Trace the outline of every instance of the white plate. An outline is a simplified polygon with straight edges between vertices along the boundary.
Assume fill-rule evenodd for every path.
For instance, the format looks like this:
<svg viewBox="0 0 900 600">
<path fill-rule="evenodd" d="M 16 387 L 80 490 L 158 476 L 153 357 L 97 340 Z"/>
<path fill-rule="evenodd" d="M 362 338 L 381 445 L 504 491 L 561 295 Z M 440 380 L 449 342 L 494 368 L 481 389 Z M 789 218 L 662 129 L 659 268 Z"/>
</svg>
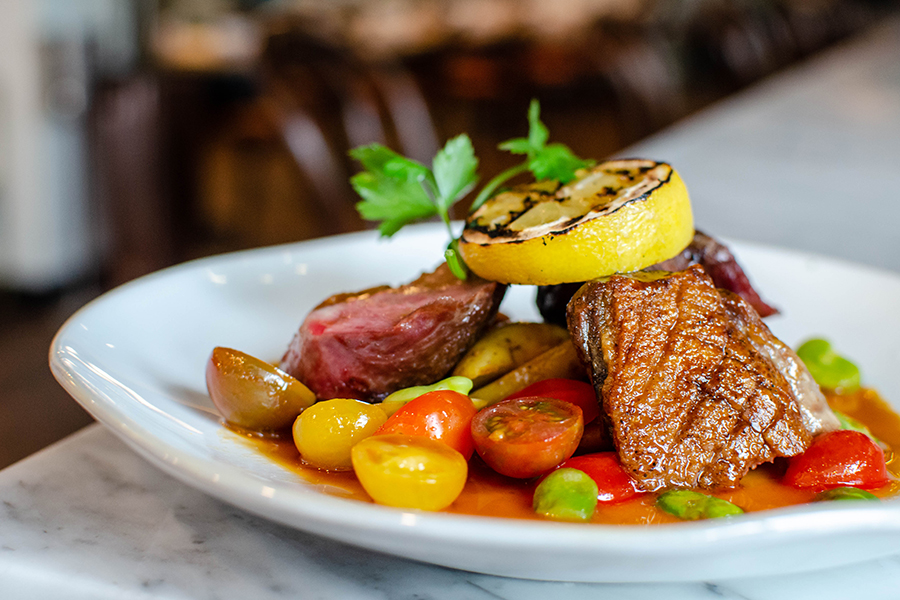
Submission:
<svg viewBox="0 0 900 600">
<path fill-rule="evenodd" d="M 390 242 L 379 242 L 371 232 L 203 259 L 147 276 L 104 295 L 75 314 L 56 335 L 50 354 L 52 371 L 64 388 L 96 418 L 152 463 L 192 487 L 282 524 L 368 548 L 439 565 L 502 576 L 569 581 L 676 581 L 786 573 L 864 560 L 900 551 L 900 500 L 874 504 L 832 503 L 757 513 L 729 520 L 649 527 L 561 524 L 403 511 L 330 496 L 255 453 L 221 427 L 205 391 L 204 368 L 211 349 L 218 344 L 276 361 L 309 309 L 330 294 L 385 283 L 399 284 L 434 266 L 446 241 L 440 226 L 413 227 Z M 770 326 L 789 344 L 812 335 L 825 335 L 862 366 L 865 382 L 900 401 L 900 319 L 897 312 L 900 276 L 820 258 L 744 244 L 732 246 L 763 295 L 781 308 L 783 315 L 770 319 Z M 502 310 L 520 319 L 537 318 L 531 288 L 511 288 Z"/>
</svg>

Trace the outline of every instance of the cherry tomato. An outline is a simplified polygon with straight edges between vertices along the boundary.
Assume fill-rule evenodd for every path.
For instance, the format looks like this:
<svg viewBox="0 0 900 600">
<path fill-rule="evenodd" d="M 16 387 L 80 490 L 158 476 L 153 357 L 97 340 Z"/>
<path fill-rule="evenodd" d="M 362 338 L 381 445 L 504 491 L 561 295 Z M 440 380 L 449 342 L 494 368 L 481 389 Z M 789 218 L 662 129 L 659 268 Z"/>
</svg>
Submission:
<svg viewBox="0 0 900 600">
<path fill-rule="evenodd" d="M 315 395 L 304 384 L 272 365 L 240 351 L 217 346 L 212 352 L 207 364 L 206 373 L 207 388 L 211 399 L 223 417 L 229 424 L 245 429 L 263 432 L 272 432 L 290 427 L 297 415 L 316 401 Z"/>
<path fill-rule="evenodd" d="M 354 446 L 352 450 L 352 460 L 354 471 L 362 486 L 375 502 L 390 506 L 428 510 L 440 510 L 450 505 L 460 494 L 465 484 L 468 472 L 468 464 L 461 454 L 443 443 L 421 436 L 390 434 L 369 437 Z"/>
<path fill-rule="evenodd" d="M 637 486 L 637 482 L 623 468 L 616 452 L 599 452 L 597 453 L 575 456 L 563 462 L 559 467 L 564 468 L 573 468 L 584 472 L 598 485 L 598 501 L 612 504 L 627 500 L 643 493 Z"/>
<path fill-rule="evenodd" d="M 320 402 L 305 410 L 296 420 L 293 427 L 294 442 L 304 462 L 314 467 L 321 469 L 339 471 L 352 469 L 351 449 L 358 442 L 374 434 L 386 422 L 386 416 L 377 406 L 353 399 L 333 399 Z"/>
<path fill-rule="evenodd" d="M 572 455 L 577 447 L 583 432 L 583 420 L 581 408 L 571 403 L 551 398 L 530 397 L 505 400 L 487 407 L 476 414 L 472 421 L 472 432 L 477 452 L 490 467 L 501 474 L 517 478 L 530 478 L 547 472 Z"/>
<path fill-rule="evenodd" d="M 835 487 L 850 486 L 869 489 L 879 487 L 888 483 L 888 478 L 883 451 L 865 434 L 850 430 L 839 430 L 820 435 L 803 454 L 791 458 L 782 482 L 792 487 L 819 491 Z"/>
<path fill-rule="evenodd" d="M 439 390 L 426 393 L 412 400 L 394 413 L 375 434 L 400 434 L 424 436 L 444 443 L 461 453 L 466 460 L 470 458 L 474 450 L 471 431 L 471 420 L 477 412 L 470 398 L 458 392 L 447 390 Z"/>
<path fill-rule="evenodd" d="M 539 381 L 510 396 L 511 399 L 535 396 L 558 399 L 573 403 L 581 408 L 585 425 L 595 420 L 600 414 L 599 403 L 594 389 L 591 384 L 581 381 L 569 379 L 555 378 Z"/>
</svg>

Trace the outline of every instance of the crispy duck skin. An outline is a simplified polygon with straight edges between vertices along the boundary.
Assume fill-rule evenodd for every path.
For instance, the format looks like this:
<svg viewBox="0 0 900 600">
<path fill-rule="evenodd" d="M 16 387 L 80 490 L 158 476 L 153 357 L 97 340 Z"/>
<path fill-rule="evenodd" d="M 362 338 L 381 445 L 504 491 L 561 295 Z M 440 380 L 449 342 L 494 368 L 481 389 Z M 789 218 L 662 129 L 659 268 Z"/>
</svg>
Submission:
<svg viewBox="0 0 900 600">
<path fill-rule="evenodd" d="M 809 408 L 799 396 L 808 392 L 804 376 L 791 383 L 805 367 L 788 348 L 773 336 L 752 308 L 737 295 L 719 291 L 701 266 L 695 265 L 680 273 L 644 272 L 586 283 L 568 305 L 568 325 L 577 349 L 592 372 L 592 379 L 622 463 L 644 489 L 734 487 L 751 468 L 780 456 L 792 456 L 803 452 L 817 433 L 834 427 L 827 417 L 833 417 L 822 399 L 826 418 L 816 417 L 822 406 Z"/>
<path fill-rule="evenodd" d="M 494 318 L 505 292 L 506 286 L 471 276 L 465 281 L 458 280 L 444 264 L 434 272 L 425 274 L 409 284 L 394 288 L 384 286 L 356 293 L 335 295 L 325 300 L 308 315 L 293 338 L 279 367 L 303 382 L 321 399 L 346 398 L 375 401 L 396 390 L 411 386 L 432 383 L 448 373 Z"/>
<path fill-rule="evenodd" d="M 779 312 L 775 308 L 764 302 L 751 284 L 747 276 L 728 248 L 717 240 L 697 230 L 692 241 L 679 255 L 644 270 L 646 271 L 666 271 L 675 272 L 684 270 L 695 263 L 703 266 L 718 288 L 726 289 L 739 295 L 750 303 L 761 317 L 766 317 Z M 567 304 L 583 283 L 565 283 L 556 285 L 540 286 L 537 293 L 536 303 L 545 321 L 561 325 L 565 325 Z"/>
</svg>

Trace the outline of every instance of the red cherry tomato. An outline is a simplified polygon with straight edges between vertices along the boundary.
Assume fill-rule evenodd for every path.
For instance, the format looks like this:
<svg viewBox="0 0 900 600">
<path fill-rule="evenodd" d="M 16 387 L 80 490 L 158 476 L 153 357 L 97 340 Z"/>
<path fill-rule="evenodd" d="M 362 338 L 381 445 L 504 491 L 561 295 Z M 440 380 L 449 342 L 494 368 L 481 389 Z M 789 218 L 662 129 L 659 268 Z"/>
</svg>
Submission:
<svg viewBox="0 0 900 600">
<path fill-rule="evenodd" d="M 616 452 L 600 452 L 572 457 L 562 463 L 560 467 L 574 468 L 585 472 L 598 485 L 598 501 L 611 504 L 624 501 L 644 493 L 637 486 L 637 482 L 623 468 Z"/>
<path fill-rule="evenodd" d="M 581 409 L 572 403 L 550 398 L 530 397 L 503 400 L 480 411 L 472 420 L 472 434 L 477 452 L 490 467 L 501 474 L 517 478 L 530 478 L 547 472 L 572 455 L 577 447 L 583 432 L 583 418 Z"/>
<path fill-rule="evenodd" d="M 581 408 L 585 425 L 592 422 L 601 414 L 596 394 L 592 385 L 582 381 L 567 379 L 556 378 L 539 381 L 510 396 L 511 399 L 537 396 L 557 399 L 573 403 Z"/>
<path fill-rule="evenodd" d="M 850 486 L 868 489 L 880 487 L 888 482 L 888 478 L 883 451 L 865 434 L 850 430 L 839 430 L 820 435 L 803 454 L 791 458 L 782 482 L 792 487 L 819 491 L 835 487 Z"/>
<path fill-rule="evenodd" d="M 444 443 L 456 450 L 468 460 L 474 451 L 471 429 L 471 420 L 477 412 L 469 396 L 448 390 L 439 390 L 426 393 L 410 401 L 394 413 L 375 434 L 400 434 L 427 437 Z"/>
</svg>

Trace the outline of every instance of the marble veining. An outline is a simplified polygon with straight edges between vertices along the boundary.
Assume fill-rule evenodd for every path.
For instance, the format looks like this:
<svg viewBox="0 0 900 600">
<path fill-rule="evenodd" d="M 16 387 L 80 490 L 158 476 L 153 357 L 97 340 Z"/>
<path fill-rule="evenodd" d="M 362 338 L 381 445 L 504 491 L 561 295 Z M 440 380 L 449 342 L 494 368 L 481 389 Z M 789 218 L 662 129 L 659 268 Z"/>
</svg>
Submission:
<svg viewBox="0 0 900 600">
<path fill-rule="evenodd" d="M 586 584 L 524 581 L 456 571 L 383 555 L 293 530 L 265 520 L 197 492 L 153 468 L 101 427 L 95 425 L 0 473 L 0 597 L 5 600 L 55 598 L 247 599 L 324 598 L 391 600 L 422 598 L 446 600 L 523 600 L 559 597 L 576 600 L 601 598 L 734 599 L 863 596 L 869 600 L 896 598 L 900 573 L 900 556 L 828 571 L 771 578 L 678 584 Z"/>
</svg>

